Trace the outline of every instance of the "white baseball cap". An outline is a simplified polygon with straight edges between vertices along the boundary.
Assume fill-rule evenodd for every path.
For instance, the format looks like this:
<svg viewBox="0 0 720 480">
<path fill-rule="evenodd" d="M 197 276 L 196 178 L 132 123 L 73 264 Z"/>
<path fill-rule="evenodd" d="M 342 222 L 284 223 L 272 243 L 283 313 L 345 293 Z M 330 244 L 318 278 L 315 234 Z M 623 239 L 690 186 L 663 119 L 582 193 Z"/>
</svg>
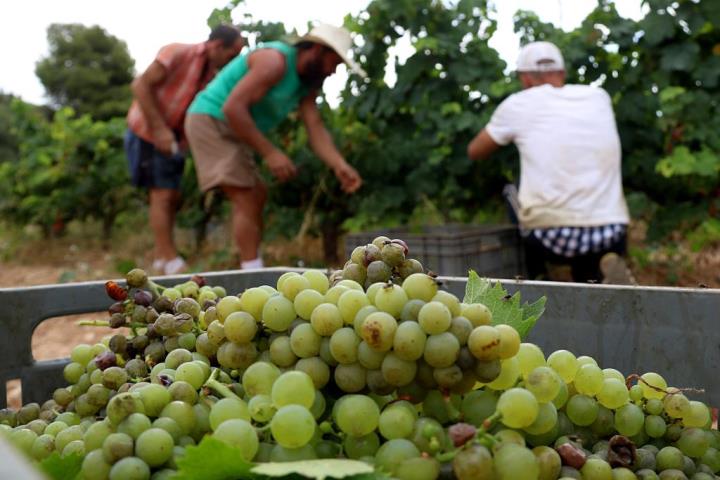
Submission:
<svg viewBox="0 0 720 480">
<path fill-rule="evenodd" d="M 561 53 L 557 46 L 550 42 L 542 41 L 529 43 L 521 48 L 517 63 L 517 72 L 537 72 L 560 71 L 564 70 L 564 61 Z"/>
<path fill-rule="evenodd" d="M 354 61 L 348 55 L 352 50 L 352 39 L 350 33 L 347 29 L 326 24 L 318 24 L 307 34 L 302 37 L 299 41 L 310 41 L 324 45 L 330 48 L 336 52 L 347 66 L 363 78 L 367 77 L 366 72 Z"/>
</svg>

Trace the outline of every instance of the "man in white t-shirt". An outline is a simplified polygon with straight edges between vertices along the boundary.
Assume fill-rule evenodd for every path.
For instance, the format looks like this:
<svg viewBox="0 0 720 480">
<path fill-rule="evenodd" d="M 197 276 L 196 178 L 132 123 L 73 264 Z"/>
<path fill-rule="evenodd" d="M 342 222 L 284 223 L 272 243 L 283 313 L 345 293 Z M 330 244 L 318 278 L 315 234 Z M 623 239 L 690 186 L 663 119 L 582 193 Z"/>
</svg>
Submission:
<svg viewBox="0 0 720 480">
<path fill-rule="evenodd" d="M 519 208 L 517 214 L 526 249 L 526 262 L 530 278 L 547 278 L 547 262 L 570 264 L 574 281 L 581 282 L 607 280 L 608 274 L 599 265 L 621 262 L 620 266 L 610 265 L 613 271 L 627 272 L 621 257 L 625 252 L 628 212 L 622 189 L 621 166 L 621 149 L 610 97 L 602 88 L 583 85 L 566 85 L 563 57 L 556 46 L 548 42 L 533 42 L 523 47 L 519 56 L 517 71 L 524 90 L 510 96 L 498 106 L 490 121 L 468 146 L 468 156 L 473 159 L 484 159 L 501 146 L 514 142 L 520 152 L 521 172 L 518 198 Z M 613 282 L 628 283 L 622 275 Z"/>
</svg>

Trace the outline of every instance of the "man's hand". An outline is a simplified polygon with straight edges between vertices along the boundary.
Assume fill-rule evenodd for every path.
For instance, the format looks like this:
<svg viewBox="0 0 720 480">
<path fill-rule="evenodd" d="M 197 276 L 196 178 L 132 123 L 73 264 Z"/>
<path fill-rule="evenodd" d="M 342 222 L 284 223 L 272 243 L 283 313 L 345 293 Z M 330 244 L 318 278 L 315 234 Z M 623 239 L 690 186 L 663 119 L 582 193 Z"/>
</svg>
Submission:
<svg viewBox="0 0 720 480">
<path fill-rule="evenodd" d="M 173 132 L 165 125 L 163 125 L 154 129 L 152 133 L 154 141 L 155 148 L 163 154 L 167 156 L 174 154 L 173 149 L 173 145 L 176 141 Z"/>
<path fill-rule="evenodd" d="M 342 189 L 347 193 L 353 193 L 359 189 L 362 184 L 362 179 L 356 170 L 346 162 L 344 161 L 334 168 L 334 172 L 338 180 L 340 181 Z"/>
<path fill-rule="evenodd" d="M 282 152 L 276 149 L 263 158 L 271 172 L 280 182 L 284 182 L 295 176 L 297 173 L 297 168 L 287 156 Z"/>
</svg>

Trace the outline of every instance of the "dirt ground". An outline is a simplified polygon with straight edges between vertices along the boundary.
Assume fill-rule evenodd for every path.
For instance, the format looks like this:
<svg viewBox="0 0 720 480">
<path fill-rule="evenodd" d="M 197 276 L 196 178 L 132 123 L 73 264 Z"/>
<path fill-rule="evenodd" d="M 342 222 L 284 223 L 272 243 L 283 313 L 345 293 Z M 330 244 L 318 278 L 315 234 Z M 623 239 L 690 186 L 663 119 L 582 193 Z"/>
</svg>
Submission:
<svg viewBox="0 0 720 480">
<path fill-rule="evenodd" d="M 105 280 L 119 277 L 118 264 L 131 258 L 140 265 L 149 263 L 149 246 L 140 242 L 120 250 L 108 249 L 94 242 L 86 242 L 70 239 L 58 239 L 44 242 L 30 241 L 14 248 L 12 254 L 0 261 L 0 288 L 8 288 L 78 281 Z M 652 251 L 645 256 L 643 265 L 632 263 L 632 271 L 640 285 L 671 285 L 686 287 L 706 286 L 712 288 L 720 288 L 720 248 L 714 248 L 695 253 L 679 248 L 671 255 L 662 250 Z M 77 321 L 107 318 L 105 313 L 54 318 L 44 322 L 36 329 L 32 341 L 33 356 L 40 361 L 68 357 L 72 347 L 80 343 L 96 343 L 112 331 L 107 328 L 77 326 Z M 263 249 L 267 265 L 298 265 L 298 259 L 307 259 L 307 264 L 318 264 L 322 245 L 318 239 L 295 239 L 290 241 L 272 242 Z M 212 262 L 190 261 L 195 271 L 220 270 L 233 267 L 232 256 L 225 255 L 221 261 Z M 20 406 L 20 390 L 18 382 L 14 381 L 8 384 L 9 405 Z M 208 249 L 217 248 L 217 238 L 215 244 L 208 244 Z M 220 236 L 220 242 L 227 238 Z"/>
</svg>

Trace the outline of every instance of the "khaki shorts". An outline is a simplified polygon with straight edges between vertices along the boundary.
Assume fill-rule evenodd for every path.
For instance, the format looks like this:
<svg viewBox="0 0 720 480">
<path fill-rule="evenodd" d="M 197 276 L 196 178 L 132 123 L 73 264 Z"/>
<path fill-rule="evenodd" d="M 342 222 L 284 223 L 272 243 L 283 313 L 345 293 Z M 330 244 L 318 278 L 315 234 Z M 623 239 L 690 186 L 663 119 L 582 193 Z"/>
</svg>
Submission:
<svg viewBox="0 0 720 480">
<path fill-rule="evenodd" d="M 208 115 L 202 114 L 188 114 L 185 121 L 185 132 L 190 145 L 200 189 L 205 192 L 217 187 L 226 186 L 245 188 L 253 187 L 257 184 L 262 182 L 253 154 L 253 150 L 238 139 L 226 123 Z"/>
</svg>

